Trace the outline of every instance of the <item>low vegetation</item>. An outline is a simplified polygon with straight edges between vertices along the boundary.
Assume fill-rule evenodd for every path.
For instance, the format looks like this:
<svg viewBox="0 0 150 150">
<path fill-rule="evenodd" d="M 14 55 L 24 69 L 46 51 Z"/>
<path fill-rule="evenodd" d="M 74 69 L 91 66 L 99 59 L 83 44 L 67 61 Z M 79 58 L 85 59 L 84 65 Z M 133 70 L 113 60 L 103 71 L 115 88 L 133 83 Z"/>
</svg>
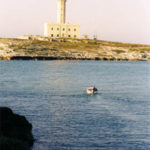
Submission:
<svg viewBox="0 0 150 150">
<path fill-rule="evenodd" d="M 65 39 L 49 40 L 27 39 L 28 40 L 18 39 L 7 39 L 1 38 L 0 41 L 0 58 L 3 59 L 11 59 L 11 57 L 18 56 L 27 56 L 34 57 L 38 56 L 45 57 L 55 57 L 62 58 L 85 59 L 100 60 L 98 59 L 111 60 L 139 60 L 150 61 L 150 45 L 134 44 L 124 43 L 105 41 L 98 40 L 94 40 L 86 39 L 88 40 L 80 39 Z"/>
</svg>

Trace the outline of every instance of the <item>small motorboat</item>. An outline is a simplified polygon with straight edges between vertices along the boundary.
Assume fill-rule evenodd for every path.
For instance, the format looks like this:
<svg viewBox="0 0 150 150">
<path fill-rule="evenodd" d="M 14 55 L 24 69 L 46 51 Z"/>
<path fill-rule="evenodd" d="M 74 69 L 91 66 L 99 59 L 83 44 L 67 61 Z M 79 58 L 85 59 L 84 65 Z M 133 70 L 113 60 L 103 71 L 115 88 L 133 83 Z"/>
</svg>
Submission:
<svg viewBox="0 0 150 150">
<path fill-rule="evenodd" d="M 86 90 L 87 94 L 96 94 L 98 90 L 98 89 L 94 86 L 92 87 L 87 88 L 87 92 Z"/>
</svg>

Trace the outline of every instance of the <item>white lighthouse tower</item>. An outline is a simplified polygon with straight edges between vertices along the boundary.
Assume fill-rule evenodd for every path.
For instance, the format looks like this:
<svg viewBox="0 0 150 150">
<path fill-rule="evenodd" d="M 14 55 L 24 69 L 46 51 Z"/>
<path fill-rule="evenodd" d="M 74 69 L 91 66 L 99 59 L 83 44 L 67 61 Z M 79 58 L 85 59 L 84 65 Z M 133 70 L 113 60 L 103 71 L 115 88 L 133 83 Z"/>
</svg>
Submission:
<svg viewBox="0 0 150 150">
<path fill-rule="evenodd" d="M 52 38 L 80 38 L 80 25 L 78 24 L 66 24 L 66 0 L 57 0 L 57 23 L 45 23 L 44 30 L 44 36 Z"/>
<path fill-rule="evenodd" d="M 57 0 L 57 23 L 64 24 L 65 24 L 66 16 L 66 0 Z"/>
</svg>

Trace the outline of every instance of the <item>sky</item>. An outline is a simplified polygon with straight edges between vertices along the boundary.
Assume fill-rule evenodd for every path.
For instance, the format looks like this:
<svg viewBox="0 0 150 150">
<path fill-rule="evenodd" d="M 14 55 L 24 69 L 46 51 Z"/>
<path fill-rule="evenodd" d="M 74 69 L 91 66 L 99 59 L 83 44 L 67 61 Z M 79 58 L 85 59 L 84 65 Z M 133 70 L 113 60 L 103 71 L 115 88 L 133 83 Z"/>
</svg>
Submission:
<svg viewBox="0 0 150 150">
<path fill-rule="evenodd" d="M 150 0 L 67 0 L 66 6 L 67 10 L 66 13 L 66 17 L 67 23 L 71 23 L 80 24 L 81 28 L 81 35 L 88 34 L 91 39 L 96 35 L 99 40 L 116 41 L 130 43 L 150 44 Z M 57 18 L 57 0 L 0 0 L 0 37 L 18 37 L 24 35 L 43 35 L 44 31 L 44 23 L 47 22 L 51 23 L 55 23 Z"/>
</svg>

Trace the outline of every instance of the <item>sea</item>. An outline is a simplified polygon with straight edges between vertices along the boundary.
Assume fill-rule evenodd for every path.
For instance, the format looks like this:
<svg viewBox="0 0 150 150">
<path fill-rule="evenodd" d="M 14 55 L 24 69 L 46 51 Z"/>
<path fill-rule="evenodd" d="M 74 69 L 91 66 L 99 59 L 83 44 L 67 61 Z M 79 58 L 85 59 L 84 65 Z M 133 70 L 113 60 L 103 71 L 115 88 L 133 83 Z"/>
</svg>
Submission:
<svg viewBox="0 0 150 150">
<path fill-rule="evenodd" d="M 33 126 L 32 132 L 35 139 L 35 142 L 32 150 L 150 150 L 150 62 L 136 62 L 97 61 L 60 61 L 0 61 L 0 106 L 10 107 L 16 114 L 24 115 Z M 98 93 L 94 95 L 86 95 L 86 89 L 91 86 L 96 86 L 98 90 Z"/>
</svg>

